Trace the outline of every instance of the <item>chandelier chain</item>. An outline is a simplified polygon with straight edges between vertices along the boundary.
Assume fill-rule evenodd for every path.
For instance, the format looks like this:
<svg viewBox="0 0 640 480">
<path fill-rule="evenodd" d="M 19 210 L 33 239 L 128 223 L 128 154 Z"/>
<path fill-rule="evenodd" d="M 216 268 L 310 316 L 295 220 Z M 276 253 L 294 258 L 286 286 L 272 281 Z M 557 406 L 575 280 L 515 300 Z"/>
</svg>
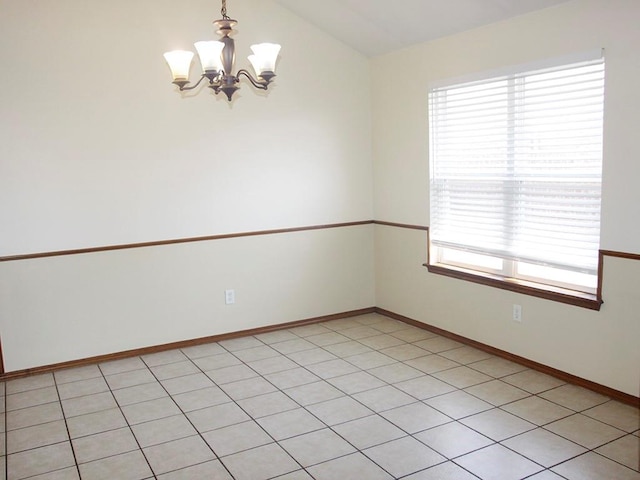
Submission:
<svg viewBox="0 0 640 480">
<path fill-rule="evenodd" d="M 226 20 L 230 19 L 230 18 L 227 14 L 226 0 L 222 0 L 222 5 L 221 12 L 222 18 Z"/>
</svg>

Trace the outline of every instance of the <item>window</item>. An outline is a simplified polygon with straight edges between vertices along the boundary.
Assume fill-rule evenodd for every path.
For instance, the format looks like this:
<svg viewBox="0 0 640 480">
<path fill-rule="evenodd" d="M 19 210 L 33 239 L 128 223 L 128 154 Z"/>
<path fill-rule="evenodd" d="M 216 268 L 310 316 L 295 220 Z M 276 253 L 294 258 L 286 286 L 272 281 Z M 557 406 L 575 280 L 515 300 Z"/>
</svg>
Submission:
<svg viewBox="0 0 640 480">
<path fill-rule="evenodd" d="M 604 59 L 600 51 L 573 58 L 554 60 L 540 65 L 514 68 L 509 71 L 485 75 L 480 79 L 453 82 L 431 88 L 429 92 L 430 157 L 430 227 L 429 266 L 456 271 L 566 294 L 587 297 L 596 293 L 599 249 L 604 87 Z"/>
</svg>

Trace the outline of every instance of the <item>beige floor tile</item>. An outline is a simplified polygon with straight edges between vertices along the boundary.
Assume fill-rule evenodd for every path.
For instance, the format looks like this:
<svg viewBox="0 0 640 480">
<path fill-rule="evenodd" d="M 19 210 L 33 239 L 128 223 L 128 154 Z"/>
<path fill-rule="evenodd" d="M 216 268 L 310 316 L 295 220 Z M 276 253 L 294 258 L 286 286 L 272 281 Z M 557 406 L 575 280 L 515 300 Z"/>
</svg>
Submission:
<svg viewBox="0 0 640 480">
<path fill-rule="evenodd" d="M 242 361 L 247 363 L 259 360 L 263 360 L 269 358 L 280 356 L 283 355 L 266 344 L 261 346 L 255 347 L 234 352 L 234 355 Z"/>
<path fill-rule="evenodd" d="M 355 453 L 323 463 L 310 468 L 309 471 L 316 480 L 361 480 L 365 479 L 370 480 L 392 480 L 392 477 L 369 459 L 360 453 Z"/>
<path fill-rule="evenodd" d="M 74 459 L 70 443 L 68 441 L 56 444 L 30 450 L 10 455 L 7 458 L 7 465 L 9 474 L 8 480 L 16 480 L 34 476 L 76 465 Z"/>
<path fill-rule="evenodd" d="M 455 462 L 484 480 L 519 480 L 542 470 L 541 466 L 502 446 L 496 444 L 457 458 Z"/>
<path fill-rule="evenodd" d="M 189 359 L 184 361 L 174 362 L 150 367 L 153 374 L 158 380 L 166 380 L 172 378 L 188 375 L 201 372 Z"/>
<path fill-rule="evenodd" d="M 361 369 L 366 370 L 394 363 L 396 363 L 396 360 L 381 353 L 376 351 L 371 351 L 346 357 L 345 359 L 350 363 Z"/>
<path fill-rule="evenodd" d="M 201 479 L 224 480 L 234 480 L 221 463 L 217 460 L 207 462 L 203 463 L 157 476 L 158 480 L 192 480 Z"/>
<path fill-rule="evenodd" d="M 351 328 L 341 329 L 339 330 L 341 334 L 353 340 L 363 339 L 368 337 L 380 335 L 380 331 L 374 329 L 370 327 L 361 325 L 355 322 L 353 323 L 358 326 L 352 326 Z"/>
<path fill-rule="evenodd" d="M 100 393 L 107 392 L 109 391 L 109 387 L 103 377 L 98 377 L 66 383 L 58 386 L 59 395 L 62 400 Z"/>
<path fill-rule="evenodd" d="M 548 468 L 572 458 L 585 453 L 586 449 L 546 430 L 540 428 L 525 433 L 502 442 L 505 446 L 538 463 Z"/>
<path fill-rule="evenodd" d="M 9 431 L 64 419 L 63 418 L 61 404 L 57 402 L 45 404 L 7 412 L 6 413 L 6 429 Z"/>
<path fill-rule="evenodd" d="M 221 353 L 213 355 L 200 357 L 191 360 L 200 369 L 203 371 L 210 371 L 237 365 L 241 365 L 243 363 L 234 355 L 221 349 Z"/>
<path fill-rule="evenodd" d="M 98 365 L 104 376 L 111 375 L 120 373 L 127 372 L 139 369 L 147 369 L 146 365 L 141 358 L 137 357 L 130 357 L 132 358 L 127 358 L 105 362 Z"/>
<path fill-rule="evenodd" d="M 261 395 L 273 392 L 278 389 L 262 377 L 254 377 L 256 378 L 251 378 L 221 385 L 220 388 L 230 397 L 236 401 Z"/>
<path fill-rule="evenodd" d="M 144 457 L 140 451 L 135 451 L 105 458 L 91 462 L 82 464 L 79 467 L 82 479 L 101 480 L 112 480 L 116 478 L 120 480 L 140 480 L 152 477 L 151 471 Z"/>
<path fill-rule="evenodd" d="M 81 464 L 120 454 L 139 450 L 139 446 L 129 428 L 123 428 L 72 440 L 73 446 L 75 453 L 77 462 Z"/>
<path fill-rule="evenodd" d="M 386 442 L 404 437 L 407 434 L 388 421 L 378 415 L 371 415 L 366 417 L 358 419 L 335 426 L 333 430 L 350 443 L 357 448 L 361 450 L 381 444 Z"/>
<path fill-rule="evenodd" d="M 327 427 L 322 422 L 304 409 L 299 408 L 297 409 L 276 414 L 258 419 L 257 422 L 277 441 L 322 429 Z"/>
<path fill-rule="evenodd" d="M 395 363 L 388 365 L 371 369 L 367 372 L 388 383 L 393 384 L 419 377 L 426 375 L 421 371 L 402 363 Z"/>
<path fill-rule="evenodd" d="M 322 324 L 311 324 L 306 326 L 295 327 L 288 330 L 290 332 L 294 334 L 299 337 L 305 337 L 318 334 L 331 332 L 332 330 L 326 327 Z"/>
<path fill-rule="evenodd" d="M 188 418 L 200 433 L 246 421 L 250 419 L 248 415 L 234 403 L 227 403 L 198 410 L 187 413 Z"/>
<path fill-rule="evenodd" d="M 437 452 L 450 459 L 457 457 L 490 445 L 494 442 L 488 438 L 463 425 L 458 422 L 452 422 L 424 431 L 413 436 Z"/>
<path fill-rule="evenodd" d="M 66 425 L 63 420 L 51 422 L 9 431 L 6 435 L 6 449 L 8 454 L 59 443 L 69 440 Z"/>
<path fill-rule="evenodd" d="M 305 338 L 306 341 L 310 342 L 319 347 L 323 347 L 327 345 L 332 345 L 336 343 L 349 342 L 350 338 L 340 334 L 336 332 L 330 332 L 326 333 L 322 333 L 318 335 L 311 335 Z"/>
<path fill-rule="evenodd" d="M 436 354 L 429 354 L 431 355 L 424 356 L 411 360 L 406 361 L 405 363 L 427 374 L 431 374 L 461 366 L 460 364 Z"/>
<path fill-rule="evenodd" d="M 456 388 L 444 382 L 429 375 L 426 375 L 409 380 L 397 383 L 394 386 L 417 399 L 422 400 L 441 395 L 454 391 Z"/>
<path fill-rule="evenodd" d="M 120 406 L 124 406 L 151 400 L 169 396 L 168 394 L 161 384 L 157 383 L 150 383 L 142 385 L 116 390 L 112 392 L 112 395 Z"/>
<path fill-rule="evenodd" d="M 153 367 L 175 363 L 181 362 L 187 360 L 188 357 L 181 351 L 177 349 L 155 353 L 141 356 L 141 358 L 148 367 Z"/>
<path fill-rule="evenodd" d="M 496 406 L 504 405 L 530 396 L 532 394 L 513 386 L 499 380 L 493 380 L 488 382 L 482 383 L 465 389 L 465 391 L 479 398 Z"/>
<path fill-rule="evenodd" d="M 328 321 L 323 323 L 322 325 L 334 331 L 338 331 L 340 332 L 354 328 L 360 327 L 363 325 L 358 321 L 358 317 L 348 317 L 350 318 L 345 318 Z"/>
<path fill-rule="evenodd" d="M 494 408 L 492 405 L 469 394 L 460 390 L 456 390 L 450 393 L 427 399 L 425 403 L 433 407 L 452 418 L 459 419 L 466 417 Z"/>
<path fill-rule="evenodd" d="M 417 358 L 429 355 L 430 353 L 421 348 L 411 344 L 403 344 L 391 347 L 380 350 L 380 352 L 396 360 L 401 361 L 411 360 Z"/>
<path fill-rule="evenodd" d="M 373 336 L 365 338 L 360 339 L 359 342 L 375 350 L 379 350 L 407 343 L 402 340 L 398 338 L 388 334 L 383 334 L 381 335 Z"/>
<path fill-rule="evenodd" d="M 636 431 L 640 428 L 640 408 L 629 405 L 627 405 L 613 400 L 582 412 L 583 414 L 629 433 Z"/>
<path fill-rule="evenodd" d="M 478 477 L 471 474 L 452 462 L 447 462 L 432 467 L 404 478 L 403 480 L 477 480 Z"/>
<path fill-rule="evenodd" d="M 386 317 L 382 316 L 381 320 L 376 322 L 368 325 L 375 329 L 385 333 L 391 333 L 405 329 L 406 329 L 407 325 L 406 323 Z"/>
<path fill-rule="evenodd" d="M 73 439 L 85 436 L 125 427 L 127 424 L 125 419 L 120 410 L 116 408 L 97 412 L 67 419 L 67 424 L 70 436 Z"/>
<path fill-rule="evenodd" d="M 445 351 L 439 354 L 440 355 L 463 365 L 466 365 L 483 360 L 494 358 L 492 355 L 484 351 L 468 346 L 463 346 L 463 347 Z"/>
<path fill-rule="evenodd" d="M 352 395 L 354 398 L 376 412 L 380 412 L 415 402 L 414 398 L 392 386 L 386 386 Z"/>
<path fill-rule="evenodd" d="M 268 345 L 298 338 L 295 334 L 287 330 L 280 330 L 278 331 L 269 332 L 256 335 L 255 337 L 262 342 Z"/>
<path fill-rule="evenodd" d="M 544 425 L 568 416 L 574 414 L 573 411 L 536 396 L 533 396 L 502 406 L 502 409 L 528 421 L 537 425 Z"/>
<path fill-rule="evenodd" d="M 347 396 L 337 398 L 307 406 L 307 410 L 329 426 L 335 425 L 368 416 L 374 414 L 371 410 L 362 404 Z"/>
<path fill-rule="evenodd" d="M 298 408 L 300 406 L 283 393 L 279 391 L 269 393 L 237 401 L 239 406 L 253 418 L 256 419 L 266 416 Z"/>
<path fill-rule="evenodd" d="M 217 384 L 220 386 L 226 384 L 257 377 L 258 375 L 254 370 L 243 364 L 216 369 L 217 370 L 206 371 L 207 376 Z"/>
<path fill-rule="evenodd" d="M 531 393 L 537 394 L 560 386 L 566 384 L 563 381 L 551 376 L 532 370 L 527 370 L 501 378 L 502 380 L 508 383 Z"/>
<path fill-rule="evenodd" d="M 295 368 L 295 369 L 264 375 L 267 380 L 278 388 L 284 390 L 290 388 L 312 383 L 322 380 L 304 368 Z"/>
<path fill-rule="evenodd" d="M 35 375 L 7 381 L 5 385 L 5 394 L 8 395 L 54 386 L 55 384 L 53 374 L 48 373 L 46 374 Z"/>
<path fill-rule="evenodd" d="M 623 436 L 624 432 L 608 425 L 580 414 L 574 415 L 554 422 L 545 426 L 546 429 L 572 441 L 589 449 L 593 449 L 601 446 Z"/>
<path fill-rule="evenodd" d="M 209 447 L 200 436 L 193 436 L 149 447 L 143 448 L 143 452 L 149 463 L 154 473 L 158 475 L 205 462 L 215 460 L 215 456 Z"/>
<path fill-rule="evenodd" d="M 298 365 L 304 366 L 308 366 L 328 361 L 337 359 L 338 357 L 323 348 L 313 348 L 288 354 L 287 357 L 292 361 Z M 337 344 L 341 346 L 345 344 Z"/>
<path fill-rule="evenodd" d="M 380 387 L 385 386 L 385 382 L 377 378 L 366 372 L 358 371 L 357 373 L 336 377 L 329 379 L 328 382 L 345 393 L 350 395 Z"/>
<path fill-rule="evenodd" d="M 486 436 L 496 441 L 501 441 L 535 428 L 535 425 L 530 423 L 500 409 L 492 409 L 460 420 L 460 422 Z"/>
<path fill-rule="evenodd" d="M 286 451 L 298 462 L 304 467 L 308 467 L 355 452 L 354 446 L 352 446 L 331 430 L 327 429 L 323 429 L 284 440 L 280 442 L 280 446 Z"/>
<path fill-rule="evenodd" d="M 227 351 L 217 343 L 204 343 L 206 344 L 196 345 L 192 346 L 181 349 L 182 353 L 184 353 L 187 357 L 191 359 L 195 359 L 209 356 L 224 353 Z"/>
<path fill-rule="evenodd" d="M 597 449 L 596 452 L 628 467 L 636 471 L 640 471 L 640 438 L 634 435 L 628 435 L 603 446 Z"/>
<path fill-rule="evenodd" d="M 499 357 L 493 357 L 487 359 L 472 363 L 468 365 L 469 367 L 496 378 L 500 378 L 509 375 L 511 375 L 528 369 L 521 365 Z"/>
<path fill-rule="evenodd" d="M 431 338 L 437 337 L 438 335 L 434 333 L 427 330 L 415 327 L 411 327 L 405 328 L 392 332 L 391 335 L 408 342 L 412 343 Z"/>
<path fill-rule="evenodd" d="M 373 350 L 359 342 L 355 341 L 354 341 L 325 346 L 324 349 L 328 351 L 332 354 L 338 357 L 343 358 L 361 354 L 366 353 L 372 352 Z"/>
<path fill-rule="evenodd" d="M 280 476 L 277 477 L 277 480 L 314 480 L 307 472 L 301 469 L 301 470 L 296 471 Z"/>
<path fill-rule="evenodd" d="M 205 440 L 213 450 L 218 457 L 222 457 L 242 451 L 273 443 L 273 439 L 254 421 L 246 422 L 225 427 L 208 432 L 203 435 Z"/>
<path fill-rule="evenodd" d="M 434 373 L 432 375 L 437 378 L 458 388 L 466 388 L 478 384 L 490 381 L 493 379 L 489 376 L 465 366 L 460 366 L 451 369 Z"/>
<path fill-rule="evenodd" d="M 180 414 L 181 411 L 171 397 L 162 397 L 162 398 L 134 404 L 122 407 L 122 411 L 127 420 L 130 425 L 134 425 L 175 415 Z"/>
<path fill-rule="evenodd" d="M 137 440 L 141 447 L 147 447 L 192 436 L 197 434 L 195 429 L 185 416 L 180 415 L 173 416 L 147 422 L 132 426 L 131 428 Z"/>
<path fill-rule="evenodd" d="M 105 378 L 111 390 L 115 390 L 144 384 L 157 382 L 157 380 L 148 368 L 129 371 L 105 376 Z"/>
<path fill-rule="evenodd" d="M 2 397 L 5 401 L 5 403 L 3 411 L 11 411 L 58 401 L 59 399 L 56 387 L 44 387 L 46 388 L 35 389 L 5 396 L 7 397 Z"/>
<path fill-rule="evenodd" d="M 555 467 L 552 470 L 569 480 L 601 480 L 605 479 L 626 480 L 640 480 L 640 473 L 610 460 L 596 453 L 591 452 L 571 460 Z"/>
<path fill-rule="evenodd" d="M 406 432 L 412 434 L 450 422 L 451 418 L 441 413 L 432 407 L 420 402 L 415 403 L 382 412 L 379 414 Z"/>
<path fill-rule="evenodd" d="M 446 459 L 433 450 L 411 437 L 403 437 L 403 438 L 389 442 L 367 449 L 362 452 L 377 464 L 396 478 L 415 473 L 442 462 Z"/>
<path fill-rule="evenodd" d="M 336 359 L 313 364 L 307 366 L 307 369 L 319 377 L 325 379 L 329 379 L 335 377 L 359 372 L 360 370 L 356 367 L 342 359 Z"/>
<path fill-rule="evenodd" d="M 446 351 L 458 348 L 464 347 L 463 344 L 448 338 L 440 336 L 436 336 L 422 341 L 414 342 L 414 345 L 429 351 L 433 353 L 437 353 Z"/>
<path fill-rule="evenodd" d="M 270 346 L 279 352 L 286 355 L 293 353 L 311 349 L 318 347 L 316 345 L 302 338 L 290 340 L 273 344 Z"/>
<path fill-rule="evenodd" d="M 188 392 L 214 386 L 213 382 L 206 374 L 201 373 L 194 374 L 175 378 L 162 381 L 162 387 L 171 395 L 176 395 L 182 393 Z"/>
<path fill-rule="evenodd" d="M 549 470 L 546 470 L 527 478 L 527 480 L 564 480 L 564 477 L 562 477 Z"/>
<path fill-rule="evenodd" d="M 293 369 L 298 367 L 297 364 L 285 356 L 280 355 L 278 356 L 256 361 L 248 363 L 248 366 L 257 372 L 262 375 Z"/>
<path fill-rule="evenodd" d="M 219 344 L 225 349 L 230 352 L 235 352 L 246 349 L 251 348 L 263 346 L 264 344 L 256 338 L 252 336 L 245 337 L 241 337 L 227 340 L 220 341 Z"/>
<path fill-rule="evenodd" d="M 343 396 L 343 393 L 331 385 L 323 381 L 320 381 L 299 386 L 287 389 L 284 392 L 299 404 L 305 406 L 329 400 Z"/>
<path fill-rule="evenodd" d="M 562 386 L 549 390 L 540 394 L 540 396 L 555 403 L 579 412 L 609 401 L 608 397 L 575 385 L 566 384 Z"/>
<path fill-rule="evenodd" d="M 111 392 L 104 392 L 97 394 L 84 396 L 62 401 L 62 405 L 65 417 L 70 418 L 76 416 L 92 413 L 117 407 L 117 404 Z"/>
<path fill-rule="evenodd" d="M 300 465 L 294 461 L 289 454 L 276 444 L 271 444 L 260 447 L 221 458 L 221 460 L 232 474 L 235 480 L 265 480 L 274 478 L 300 469 Z"/>
<path fill-rule="evenodd" d="M 77 466 L 73 466 L 50 472 L 40 475 L 34 476 L 29 478 L 29 480 L 80 480 Z M 4 480 L 5 477 L 0 474 L 0 478 Z"/>
<path fill-rule="evenodd" d="M 212 386 L 202 389 L 188 392 L 176 395 L 172 397 L 181 410 L 185 412 L 189 412 L 225 403 L 232 401 L 218 386 Z"/>
</svg>

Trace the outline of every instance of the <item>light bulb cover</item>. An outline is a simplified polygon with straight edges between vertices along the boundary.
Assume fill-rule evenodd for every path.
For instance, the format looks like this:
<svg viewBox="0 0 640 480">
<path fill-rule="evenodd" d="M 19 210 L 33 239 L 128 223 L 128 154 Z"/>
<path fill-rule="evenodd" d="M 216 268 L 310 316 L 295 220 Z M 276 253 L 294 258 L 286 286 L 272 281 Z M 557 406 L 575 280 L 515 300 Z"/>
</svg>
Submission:
<svg viewBox="0 0 640 480">
<path fill-rule="evenodd" d="M 222 65 L 221 54 L 224 47 L 224 43 L 219 41 L 199 41 L 194 44 L 199 56 L 203 72 L 220 71 L 223 69 Z"/>
<path fill-rule="evenodd" d="M 164 57 L 168 64 L 172 74 L 174 82 L 177 81 L 188 81 L 191 63 L 194 53 L 190 51 L 176 50 L 177 51 L 165 52 Z"/>
<path fill-rule="evenodd" d="M 252 45 L 251 49 L 254 53 L 248 57 L 257 75 L 260 76 L 264 72 L 275 72 L 275 65 L 281 48 L 280 44 L 266 43 Z"/>
</svg>

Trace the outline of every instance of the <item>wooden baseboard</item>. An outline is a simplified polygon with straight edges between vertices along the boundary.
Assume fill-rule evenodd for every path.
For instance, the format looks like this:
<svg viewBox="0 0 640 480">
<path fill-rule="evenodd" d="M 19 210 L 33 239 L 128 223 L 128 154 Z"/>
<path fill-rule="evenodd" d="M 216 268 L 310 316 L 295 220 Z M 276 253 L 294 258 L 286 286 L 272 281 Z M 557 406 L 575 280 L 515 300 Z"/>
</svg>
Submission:
<svg viewBox="0 0 640 480">
<path fill-rule="evenodd" d="M 184 348 L 241 337 L 254 335 L 327 321 L 362 315 L 375 312 L 375 306 L 361 309 L 306 319 L 273 325 L 232 332 L 154 346 L 135 349 L 114 353 L 102 355 L 20 370 L 0 374 L 0 381 L 14 379 L 32 375 L 52 372 L 57 370 L 78 367 L 126 358 L 156 353 L 180 348 Z"/>
<path fill-rule="evenodd" d="M 528 359 L 465 337 L 419 321 L 400 315 L 390 311 L 376 307 L 374 312 L 380 314 L 437 334 L 484 351 L 491 354 L 519 364 L 540 372 L 547 374 L 572 384 L 577 385 L 619 401 L 640 408 L 640 398 L 559 370 L 554 368 Z"/>
<path fill-rule="evenodd" d="M 179 348 L 183 348 L 246 336 L 256 335 L 290 328 L 372 313 L 376 313 L 437 334 L 487 352 L 491 354 L 514 362 L 535 370 L 555 377 L 572 384 L 577 385 L 619 401 L 640 408 L 640 398 L 565 372 L 511 353 L 413 319 L 378 307 L 370 307 L 361 309 L 295 321 L 199 338 L 97 356 L 4 373 L 0 373 L 0 381 L 8 380 L 38 374 L 47 373 L 62 369 L 84 366 L 120 359 L 150 354 Z"/>
</svg>

